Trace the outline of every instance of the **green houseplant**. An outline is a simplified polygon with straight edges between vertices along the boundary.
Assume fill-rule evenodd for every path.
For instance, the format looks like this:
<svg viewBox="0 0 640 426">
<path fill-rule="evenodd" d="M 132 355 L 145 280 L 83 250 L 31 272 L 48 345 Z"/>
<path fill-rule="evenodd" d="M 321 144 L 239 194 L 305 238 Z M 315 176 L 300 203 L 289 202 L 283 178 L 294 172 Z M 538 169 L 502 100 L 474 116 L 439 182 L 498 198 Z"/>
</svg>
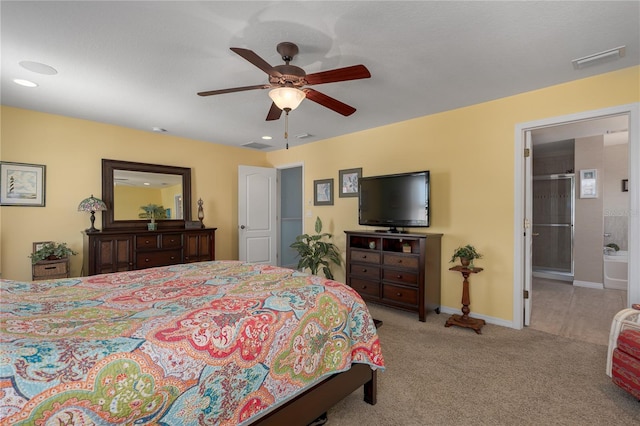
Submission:
<svg viewBox="0 0 640 426">
<path fill-rule="evenodd" d="M 166 219 L 167 215 L 166 209 L 162 205 L 152 204 L 148 204 L 140 207 L 140 209 L 144 211 L 138 214 L 140 218 L 145 218 L 150 219 L 150 223 L 148 225 L 148 230 L 155 230 L 156 226 L 155 219 Z"/>
<path fill-rule="evenodd" d="M 28 256 L 32 259 L 32 264 L 35 264 L 41 261 L 46 260 L 53 260 L 65 258 L 78 254 L 75 251 L 67 247 L 67 243 L 62 243 L 48 242 L 43 244 L 40 248 Z"/>
<path fill-rule="evenodd" d="M 482 254 L 477 251 L 473 245 L 467 244 L 467 245 L 459 247 L 455 249 L 450 262 L 453 263 L 458 257 L 463 267 L 469 266 L 473 267 L 473 260 L 482 258 Z"/>
<path fill-rule="evenodd" d="M 327 279 L 333 279 L 334 277 L 330 269 L 330 263 L 340 266 L 342 261 L 338 248 L 331 242 L 327 241 L 332 238 L 332 234 L 326 233 L 322 233 L 322 221 L 318 216 L 315 223 L 315 235 L 302 234 L 296 237 L 296 241 L 289 246 L 296 250 L 300 258 L 297 267 L 300 270 L 308 269 L 316 276 L 320 267 Z"/>
</svg>

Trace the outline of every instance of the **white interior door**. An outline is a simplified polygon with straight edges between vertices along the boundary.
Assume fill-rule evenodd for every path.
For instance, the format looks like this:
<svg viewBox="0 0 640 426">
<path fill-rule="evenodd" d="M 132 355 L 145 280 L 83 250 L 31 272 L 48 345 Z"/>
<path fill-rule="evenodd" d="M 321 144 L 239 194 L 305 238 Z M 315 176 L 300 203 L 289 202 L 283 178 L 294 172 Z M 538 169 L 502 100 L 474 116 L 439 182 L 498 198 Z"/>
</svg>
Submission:
<svg viewBox="0 0 640 426">
<path fill-rule="evenodd" d="M 528 295 L 524 300 L 524 326 L 530 326 L 532 299 L 533 295 L 532 288 L 532 246 L 533 228 L 532 224 L 533 212 L 533 202 L 532 193 L 533 189 L 532 180 L 532 162 L 533 154 L 531 130 L 525 131 L 525 152 L 529 153 L 524 157 L 525 167 L 525 179 L 524 198 L 525 202 L 524 245 L 525 246 L 524 253 L 524 292 Z"/>
<path fill-rule="evenodd" d="M 276 266 L 277 262 L 277 169 L 240 165 L 238 171 L 238 214 L 239 260 L 249 262 L 270 264 Z"/>
</svg>

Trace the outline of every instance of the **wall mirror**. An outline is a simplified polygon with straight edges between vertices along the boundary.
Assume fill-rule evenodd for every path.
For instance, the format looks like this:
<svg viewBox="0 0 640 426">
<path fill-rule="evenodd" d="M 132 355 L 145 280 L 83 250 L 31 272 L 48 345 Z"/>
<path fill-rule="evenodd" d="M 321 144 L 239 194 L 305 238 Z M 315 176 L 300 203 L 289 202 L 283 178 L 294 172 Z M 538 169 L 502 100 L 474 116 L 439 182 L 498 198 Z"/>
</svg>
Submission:
<svg viewBox="0 0 640 426">
<path fill-rule="evenodd" d="M 146 229 L 146 224 L 149 220 L 139 215 L 144 211 L 139 207 L 149 204 L 161 205 L 166 211 L 166 218 L 156 219 L 159 229 L 174 228 L 184 228 L 184 220 L 191 220 L 191 169 L 179 167 L 104 159 L 102 159 L 102 198 L 109 209 L 102 214 L 103 229 Z"/>
</svg>

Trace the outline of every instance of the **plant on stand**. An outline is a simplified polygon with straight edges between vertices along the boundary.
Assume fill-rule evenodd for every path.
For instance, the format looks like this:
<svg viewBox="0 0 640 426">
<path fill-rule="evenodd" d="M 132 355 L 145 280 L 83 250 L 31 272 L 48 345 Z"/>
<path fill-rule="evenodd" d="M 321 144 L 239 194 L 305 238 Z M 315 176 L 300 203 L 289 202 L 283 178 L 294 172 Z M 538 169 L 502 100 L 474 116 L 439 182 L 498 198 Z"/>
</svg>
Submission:
<svg viewBox="0 0 640 426">
<path fill-rule="evenodd" d="M 332 234 L 328 233 L 322 233 L 322 222 L 318 216 L 315 223 L 315 235 L 302 234 L 296 237 L 296 241 L 289 246 L 296 250 L 300 259 L 297 266 L 299 270 L 309 269 L 313 275 L 316 275 L 321 267 L 327 279 L 333 279 L 334 277 L 330 269 L 330 263 L 340 266 L 342 262 L 339 250 L 332 242 L 325 241 L 332 238 Z"/>
<path fill-rule="evenodd" d="M 148 230 L 156 230 L 157 228 L 156 219 L 165 219 L 167 216 L 166 209 L 162 205 L 152 204 L 148 204 L 139 208 L 144 211 L 138 215 L 141 218 L 145 218 L 150 219 L 150 223 L 148 223 Z"/>
<path fill-rule="evenodd" d="M 35 264 L 41 261 L 48 260 L 55 260 L 67 258 L 78 253 L 67 247 L 67 243 L 62 243 L 48 242 L 43 244 L 40 248 L 28 256 L 32 259 L 32 264 Z"/>
<path fill-rule="evenodd" d="M 462 266 L 470 268 L 473 268 L 473 260 L 482 258 L 482 254 L 477 251 L 473 245 L 467 244 L 467 245 L 459 247 L 455 250 L 450 261 L 452 264 L 459 257 Z"/>
</svg>

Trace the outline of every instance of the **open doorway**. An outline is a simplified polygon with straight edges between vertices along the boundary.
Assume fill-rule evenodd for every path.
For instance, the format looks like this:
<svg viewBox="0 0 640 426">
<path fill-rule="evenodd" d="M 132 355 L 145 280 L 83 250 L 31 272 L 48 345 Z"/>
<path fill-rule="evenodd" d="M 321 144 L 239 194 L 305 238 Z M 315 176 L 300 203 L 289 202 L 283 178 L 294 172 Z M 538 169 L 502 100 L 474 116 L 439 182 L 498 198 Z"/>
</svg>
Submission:
<svg viewBox="0 0 640 426">
<path fill-rule="evenodd" d="M 621 116 L 626 118 L 628 126 L 628 182 L 637 182 L 640 175 L 639 104 L 631 104 L 616 107 L 525 123 L 516 126 L 515 190 L 514 223 L 515 230 L 514 305 L 514 327 L 519 328 L 530 324 L 531 314 L 531 302 L 535 295 L 532 290 L 532 188 L 532 166 L 531 155 L 527 156 L 527 149 L 535 149 L 532 143 L 532 131 L 558 131 L 571 124 L 585 124 L 594 123 L 599 119 Z M 627 232 L 629 257 L 637 256 L 640 251 L 640 238 L 638 233 L 640 222 L 638 215 L 629 214 Z M 626 305 L 640 301 L 640 268 L 632 264 L 628 264 L 628 294 Z M 628 212 L 638 211 L 640 201 L 637 193 L 629 191 Z M 600 235 L 601 242 L 594 246 L 582 245 L 598 252 L 599 259 L 602 259 L 602 243 L 604 232 Z M 560 137 L 556 140 L 574 139 L 577 135 Z M 576 178 L 576 186 L 580 182 Z"/>
<path fill-rule="evenodd" d="M 627 304 L 627 286 L 611 286 L 610 281 L 604 279 L 603 248 L 608 244 L 617 247 L 621 253 L 628 250 L 628 231 L 629 201 L 628 192 L 622 192 L 620 182 L 628 177 L 628 133 L 629 119 L 626 114 L 531 130 L 532 150 L 532 282 L 530 295 L 532 299 L 530 327 L 540 331 L 606 346 L 612 317 Z M 581 194 L 585 180 L 580 171 L 597 169 L 597 184 L 589 194 Z"/>
</svg>

